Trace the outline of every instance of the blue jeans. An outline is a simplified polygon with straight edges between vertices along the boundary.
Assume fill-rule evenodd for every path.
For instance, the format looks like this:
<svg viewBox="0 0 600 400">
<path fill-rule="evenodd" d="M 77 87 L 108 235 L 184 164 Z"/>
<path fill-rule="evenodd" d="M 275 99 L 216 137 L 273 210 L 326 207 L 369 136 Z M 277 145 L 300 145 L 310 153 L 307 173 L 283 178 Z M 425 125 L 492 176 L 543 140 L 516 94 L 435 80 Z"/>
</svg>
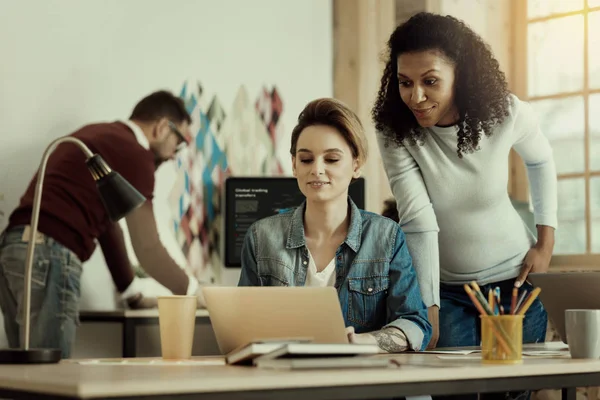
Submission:
<svg viewBox="0 0 600 400">
<path fill-rule="evenodd" d="M 80 277 L 82 270 L 82 263 L 74 253 L 53 239 L 41 234 L 41 238 L 36 245 L 33 259 L 30 310 L 30 348 L 61 348 L 63 358 L 69 358 L 79 320 Z M 3 312 L 6 335 L 11 348 L 21 348 L 21 333 L 24 317 L 22 299 L 24 288 L 24 275 L 28 243 L 22 239 L 24 227 L 14 227 L 0 235 L 0 306 Z"/>
<path fill-rule="evenodd" d="M 440 288 L 440 296 L 441 302 L 439 314 L 440 334 L 437 347 L 479 346 L 481 341 L 481 325 L 479 313 L 465 291 L 463 285 L 450 285 L 441 283 Z M 523 343 L 536 343 L 545 341 L 548 317 L 542 303 L 538 297 L 532 304 L 526 313 L 523 322 Z M 486 298 L 489 290 L 499 286 L 501 293 L 502 306 L 506 310 L 510 310 L 511 295 L 515 279 L 480 286 L 482 292 Z M 487 394 L 481 397 L 487 399 L 527 399 L 531 396 L 529 392 L 513 392 L 497 394 Z M 519 290 L 531 291 L 533 286 L 526 282 Z M 466 394 L 456 397 L 462 399 L 471 399 Z"/>
</svg>

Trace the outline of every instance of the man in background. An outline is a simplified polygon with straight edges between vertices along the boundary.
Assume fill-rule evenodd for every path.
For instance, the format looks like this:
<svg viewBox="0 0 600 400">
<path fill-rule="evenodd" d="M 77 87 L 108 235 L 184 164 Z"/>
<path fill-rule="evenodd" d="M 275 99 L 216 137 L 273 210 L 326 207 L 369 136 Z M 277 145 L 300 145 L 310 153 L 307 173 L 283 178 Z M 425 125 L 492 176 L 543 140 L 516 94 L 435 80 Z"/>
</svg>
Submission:
<svg viewBox="0 0 600 400">
<path fill-rule="evenodd" d="M 60 348 L 64 359 L 69 357 L 79 319 L 80 279 L 83 263 L 88 260 L 99 243 L 113 280 L 122 298 L 133 308 L 156 304 L 144 300 L 126 250 L 123 233 L 118 223 L 111 222 L 99 197 L 94 180 L 85 166 L 85 156 L 75 144 L 63 143 L 50 155 L 45 173 L 41 208 L 31 282 L 31 324 L 30 347 Z M 186 145 L 186 136 L 191 120 L 181 99 L 166 91 L 158 91 L 143 98 L 134 108 L 128 120 L 86 125 L 70 135 L 86 143 L 92 152 L 100 155 L 114 171 L 118 172 L 148 200 L 126 218 L 131 242 L 137 258 L 146 272 L 176 295 L 197 295 L 200 307 L 204 303 L 198 281 L 189 275 L 171 258 L 159 239 L 152 203 L 155 183 L 155 171 L 160 164 L 174 157 L 179 147 Z M 6 335 L 11 349 L 20 347 L 20 331 L 24 317 L 22 299 L 24 287 L 24 273 L 36 179 L 36 174 L 10 216 L 8 226 L 0 236 L 0 304 L 4 317 Z"/>
</svg>

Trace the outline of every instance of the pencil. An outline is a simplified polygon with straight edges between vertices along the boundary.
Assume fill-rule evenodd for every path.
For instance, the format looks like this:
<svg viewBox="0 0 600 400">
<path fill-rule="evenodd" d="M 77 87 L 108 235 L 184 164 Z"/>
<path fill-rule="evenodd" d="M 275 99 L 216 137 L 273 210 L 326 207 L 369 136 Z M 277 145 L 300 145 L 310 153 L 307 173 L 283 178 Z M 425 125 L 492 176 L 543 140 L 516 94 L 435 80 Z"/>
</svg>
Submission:
<svg viewBox="0 0 600 400">
<path fill-rule="evenodd" d="M 518 293 L 518 288 L 513 288 L 512 293 L 511 303 L 510 314 L 513 315 L 516 311 L 516 305 Z"/>
<path fill-rule="evenodd" d="M 541 291 L 541 288 L 537 287 L 530 294 L 517 313 L 519 315 L 525 315 L 526 312 L 533 302 L 537 297 Z"/>
<path fill-rule="evenodd" d="M 481 315 L 487 315 L 486 311 L 484 309 L 480 303 L 477 299 L 472 290 L 467 284 L 464 284 L 464 288 L 473 303 Z"/>
<path fill-rule="evenodd" d="M 489 306 L 493 313 L 494 314 L 496 314 L 495 310 L 496 308 L 494 300 L 494 295 L 491 288 L 490 287 L 488 294 L 488 302 Z"/>
<path fill-rule="evenodd" d="M 488 315 L 494 315 L 494 313 L 490 306 L 485 299 L 478 285 L 475 281 L 471 281 L 471 287 L 474 289 L 474 293 L 477 298 Z"/>
</svg>

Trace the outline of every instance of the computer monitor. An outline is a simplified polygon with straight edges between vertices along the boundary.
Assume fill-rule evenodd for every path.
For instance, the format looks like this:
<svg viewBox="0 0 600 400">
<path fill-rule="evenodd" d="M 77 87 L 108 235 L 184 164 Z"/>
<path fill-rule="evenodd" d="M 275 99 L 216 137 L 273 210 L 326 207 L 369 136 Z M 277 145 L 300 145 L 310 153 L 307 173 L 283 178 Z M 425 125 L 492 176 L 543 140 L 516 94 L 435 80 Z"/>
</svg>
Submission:
<svg viewBox="0 0 600 400">
<path fill-rule="evenodd" d="M 231 268 L 241 268 L 241 252 L 246 232 L 251 224 L 258 220 L 278 213 L 286 209 L 299 206 L 305 199 L 298 186 L 296 178 L 292 177 L 229 177 L 225 180 L 224 189 L 224 224 L 223 261 L 225 266 Z M 349 195 L 359 209 L 364 209 L 365 201 L 365 183 L 364 178 L 359 178 L 349 185 Z"/>
</svg>

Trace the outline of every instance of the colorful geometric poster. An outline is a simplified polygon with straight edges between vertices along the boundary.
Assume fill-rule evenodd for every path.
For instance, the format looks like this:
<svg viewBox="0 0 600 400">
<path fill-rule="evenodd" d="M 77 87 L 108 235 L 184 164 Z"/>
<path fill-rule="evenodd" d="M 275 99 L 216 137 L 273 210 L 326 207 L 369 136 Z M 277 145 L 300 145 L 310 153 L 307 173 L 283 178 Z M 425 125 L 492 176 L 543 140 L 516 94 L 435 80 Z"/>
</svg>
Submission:
<svg viewBox="0 0 600 400">
<path fill-rule="evenodd" d="M 173 232 L 187 260 L 191 273 L 201 280 L 219 283 L 221 270 L 222 192 L 225 179 L 228 175 L 245 176 L 265 176 L 282 175 L 281 161 L 277 156 L 282 131 L 280 117 L 283 111 L 283 102 L 276 88 L 269 90 L 263 88 L 253 101 L 244 86 L 239 87 L 233 102 L 229 108 L 223 106 L 217 96 L 205 100 L 200 82 L 194 85 L 184 82 L 180 94 L 192 118 L 190 143 L 187 148 L 178 153 L 176 162 L 177 176 L 169 196 L 172 219 Z"/>
<path fill-rule="evenodd" d="M 264 87 L 256 102 L 255 107 L 260 117 L 262 122 L 266 128 L 272 143 L 273 148 L 276 149 L 282 145 L 281 141 L 282 135 L 282 124 L 279 123 L 280 118 L 283 108 L 283 104 L 276 87 L 269 91 Z M 275 175 L 280 175 L 284 173 L 281 160 L 277 159 L 272 160 L 271 166 L 272 174 Z M 284 144 L 289 146 L 289 143 Z"/>
</svg>

